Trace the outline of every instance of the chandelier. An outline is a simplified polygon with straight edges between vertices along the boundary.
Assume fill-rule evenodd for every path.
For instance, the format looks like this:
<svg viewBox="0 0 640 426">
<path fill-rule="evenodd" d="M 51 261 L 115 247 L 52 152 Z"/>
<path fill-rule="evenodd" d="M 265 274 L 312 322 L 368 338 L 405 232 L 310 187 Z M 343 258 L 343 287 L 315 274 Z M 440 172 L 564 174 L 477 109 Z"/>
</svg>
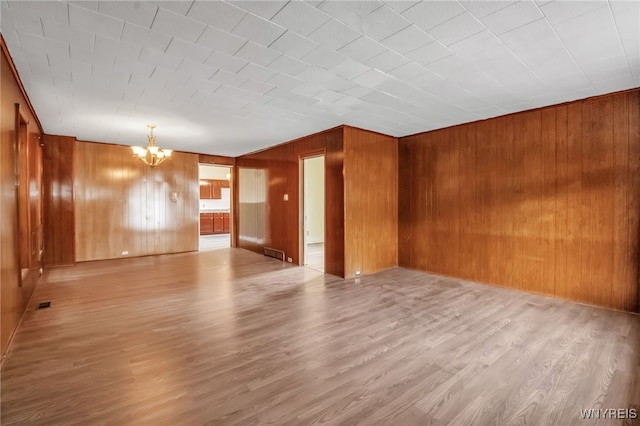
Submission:
<svg viewBox="0 0 640 426">
<path fill-rule="evenodd" d="M 160 164 L 170 157 L 172 153 L 172 149 L 161 149 L 155 145 L 155 137 L 154 133 L 155 125 L 148 125 L 150 131 L 148 137 L 148 147 L 134 146 L 131 147 L 134 155 L 147 165 L 154 167 Z"/>
</svg>

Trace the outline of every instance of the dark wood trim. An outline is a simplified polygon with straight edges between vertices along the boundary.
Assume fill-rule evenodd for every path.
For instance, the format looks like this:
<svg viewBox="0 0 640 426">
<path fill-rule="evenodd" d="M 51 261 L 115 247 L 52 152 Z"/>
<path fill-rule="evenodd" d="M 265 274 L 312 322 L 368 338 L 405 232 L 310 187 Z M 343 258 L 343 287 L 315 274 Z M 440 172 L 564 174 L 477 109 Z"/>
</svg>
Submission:
<svg viewBox="0 0 640 426">
<path fill-rule="evenodd" d="M 14 146 L 16 158 L 14 173 L 15 191 L 17 201 L 16 206 L 16 212 L 18 221 L 19 237 L 16 243 L 15 249 L 18 256 L 18 286 L 22 288 L 25 280 L 24 270 L 30 268 L 31 264 L 31 245 L 29 211 L 29 201 L 30 203 L 29 191 L 29 128 L 28 130 L 29 121 L 22 111 L 21 103 L 15 103 L 15 137 Z"/>
<path fill-rule="evenodd" d="M 316 157 L 323 156 L 324 156 L 326 152 L 326 148 L 320 148 L 322 149 L 313 150 L 302 152 L 299 155 L 299 160 Z"/>
<path fill-rule="evenodd" d="M 40 133 L 44 133 L 43 128 L 28 95 L 26 91 L 16 68 L 14 62 L 7 46 L 4 38 L 0 32 L 0 44 L 2 52 L 7 60 L 10 66 L 13 75 L 18 85 L 20 91 L 26 102 L 28 108 L 33 116 L 40 131 Z"/>
<path fill-rule="evenodd" d="M 233 166 L 235 162 L 235 158 L 233 157 L 205 154 L 199 154 L 199 163 L 204 164 L 224 166 L 228 166 L 229 167 Z"/>
<path fill-rule="evenodd" d="M 239 213 L 239 186 L 238 173 L 239 169 L 234 158 L 234 163 L 231 169 L 231 177 L 230 182 L 232 198 L 231 203 L 231 214 L 230 218 L 231 222 L 230 226 L 231 228 L 231 247 L 235 248 L 238 247 Z"/>
</svg>

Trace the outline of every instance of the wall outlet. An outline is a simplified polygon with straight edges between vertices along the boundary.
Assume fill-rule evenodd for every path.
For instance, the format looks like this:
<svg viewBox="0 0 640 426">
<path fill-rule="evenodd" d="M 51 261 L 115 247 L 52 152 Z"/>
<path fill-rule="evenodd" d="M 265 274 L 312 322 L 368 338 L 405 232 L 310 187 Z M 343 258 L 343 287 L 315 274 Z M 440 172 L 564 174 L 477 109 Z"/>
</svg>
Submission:
<svg viewBox="0 0 640 426">
<path fill-rule="evenodd" d="M 121 253 L 124 257 L 124 255 L 128 255 L 129 253 L 129 252 L 125 250 L 126 251 L 122 251 Z"/>
<path fill-rule="evenodd" d="M 361 275 L 361 271 L 359 270 L 355 270 L 355 276 L 359 276 Z"/>
<path fill-rule="evenodd" d="M 287 257 L 287 261 L 291 263 L 292 262 L 292 258 L 291 257 Z"/>
</svg>

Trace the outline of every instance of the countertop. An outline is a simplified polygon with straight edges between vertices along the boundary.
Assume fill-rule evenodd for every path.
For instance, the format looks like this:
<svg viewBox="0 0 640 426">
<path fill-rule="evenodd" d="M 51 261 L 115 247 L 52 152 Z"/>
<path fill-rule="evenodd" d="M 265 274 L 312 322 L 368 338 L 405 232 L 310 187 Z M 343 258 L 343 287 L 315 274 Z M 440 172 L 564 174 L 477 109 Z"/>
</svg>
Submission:
<svg viewBox="0 0 640 426">
<path fill-rule="evenodd" d="M 200 213 L 228 213 L 231 211 L 227 209 L 200 209 Z"/>
</svg>

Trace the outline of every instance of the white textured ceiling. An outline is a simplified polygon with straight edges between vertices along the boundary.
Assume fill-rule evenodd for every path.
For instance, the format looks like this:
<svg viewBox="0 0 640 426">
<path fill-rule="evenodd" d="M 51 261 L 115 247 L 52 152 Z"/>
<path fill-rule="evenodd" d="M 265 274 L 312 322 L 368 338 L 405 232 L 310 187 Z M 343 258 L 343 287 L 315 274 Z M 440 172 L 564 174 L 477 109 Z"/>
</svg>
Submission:
<svg viewBox="0 0 640 426">
<path fill-rule="evenodd" d="M 47 133 L 75 136 L 79 139 L 137 145 L 146 143 L 146 124 L 156 123 L 159 146 L 187 151 L 235 156 L 344 123 L 396 136 L 401 136 L 547 105 L 640 86 L 640 1 L 335 1 L 15 1 L 2 1 L 0 20 L 2 33 L 30 98 Z"/>
</svg>

